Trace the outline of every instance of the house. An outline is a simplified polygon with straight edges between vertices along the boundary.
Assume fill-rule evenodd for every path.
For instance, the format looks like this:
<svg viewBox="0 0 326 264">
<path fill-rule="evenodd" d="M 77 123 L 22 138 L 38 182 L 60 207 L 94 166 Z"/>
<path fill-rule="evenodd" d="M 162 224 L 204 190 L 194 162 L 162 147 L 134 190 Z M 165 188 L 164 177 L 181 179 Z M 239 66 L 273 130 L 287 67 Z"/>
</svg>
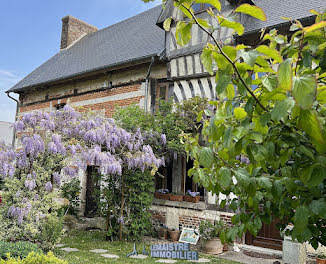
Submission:
<svg viewBox="0 0 326 264">
<path fill-rule="evenodd" d="M 182 48 L 178 45 L 175 38 L 176 29 L 174 24 L 168 33 L 162 29 L 164 20 L 169 17 L 180 18 L 181 14 L 174 6 L 172 0 L 168 0 L 165 10 L 159 6 L 111 26 L 100 30 L 71 16 L 63 17 L 60 51 L 9 90 L 8 94 L 13 92 L 19 94 L 19 104 L 18 117 L 33 110 L 51 111 L 62 108 L 65 104 L 94 110 L 108 117 L 112 116 L 115 107 L 137 103 L 146 111 L 154 111 L 156 98 L 164 99 L 173 98 L 177 103 L 197 95 L 212 99 L 216 99 L 215 78 L 206 72 L 200 60 L 201 51 L 205 44 L 210 41 L 209 37 L 196 26 L 192 27 L 192 41 Z M 191 165 L 181 156 L 174 162 L 161 186 L 176 192 L 185 192 L 188 188 L 194 191 L 199 190 L 204 198 L 197 204 L 154 199 L 152 209 L 154 222 L 166 224 L 170 228 L 192 227 L 197 228 L 201 220 L 206 219 L 230 221 L 232 213 L 218 207 L 218 198 L 197 187 L 186 174 Z M 231 38 L 233 44 L 243 43 L 254 45 L 259 42 L 260 30 L 276 28 L 284 34 L 290 34 L 289 27 L 291 23 L 280 17 L 287 17 L 300 20 L 305 26 L 314 22 L 314 15 L 308 12 L 311 8 L 321 12 L 326 7 L 326 0 L 221 0 L 223 13 L 228 13 L 239 3 L 255 4 L 263 8 L 267 16 L 267 22 L 263 22 L 243 14 L 239 15 L 239 20 L 245 25 L 245 32 L 242 36 L 232 35 L 227 29 L 217 33 L 221 39 Z M 244 239 L 244 243 L 277 249 L 282 249 L 282 240 L 274 225 L 264 226 L 262 232 L 255 238 L 249 236 Z M 83 189 L 81 198 L 87 202 L 87 191 L 93 187 L 89 185 L 88 177 L 80 176 Z M 198 17 L 206 18 L 206 4 L 196 4 L 194 8 Z"/>
<path fill-rule="evenodd" d="M 9 122 L 0 121 L 0 141 L 3 141 L 5 144 L 10 145 L 13 143 L 14 129 L 14 124 Z"/>
</svg>

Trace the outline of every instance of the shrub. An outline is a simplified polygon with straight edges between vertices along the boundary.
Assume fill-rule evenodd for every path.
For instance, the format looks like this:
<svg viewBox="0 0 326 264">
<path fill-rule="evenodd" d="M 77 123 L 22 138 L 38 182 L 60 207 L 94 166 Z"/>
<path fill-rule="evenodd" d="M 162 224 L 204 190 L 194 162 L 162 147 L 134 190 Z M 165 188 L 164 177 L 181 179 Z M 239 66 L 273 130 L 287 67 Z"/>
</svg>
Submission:
<svg viewBox="0 0 326 264">
<path fill-rule="evenodd" d="M 8 253 L 10 253 L 11 257 L 18 258 L 23 258 L 27 257 L 28 254 L 33 251 L 37 253 L 42 253 L 42 251 L 37 245 L 30 242 L 18 242 L 14 243 L 12 242 L 0 241 L 0 257 L 1 259 L 5 259 Z"/>
<path fill-rule="evenodd" d="M 43 242 L 42 247 L 43 248 L 47 250 L 52 249 L 55 244 L 59 241 L 63 231 L 63 219 L 56 216 L 50 215 L 48 215 L 48 217 L 42 220 L 41 231 L 40 237 Z"/>
<path fill-rule="evenodd" d="M 219 237 L 222 232 L 226 227 L 224 223 L 221 221 L 216 221 L 213 223 L 212 223 L 209 221 L 202 221 L 200 224 L 199 230 L 200 232 L 200 237 L 205 240 L 209 240 L 210 239 Z"/>
<path fill-rule="evenodd" d="M 0 264 L 68 264 L 67 262 L 58 258 L 54 256 L 52 252 L 50 252 L 46 255 L 42 254 L 44 253 L 38 253 L 32 252 L 24 259 L 19 259 L 21 258 L 16 259 L 11 257 L 8 258 L 8 260 L 0 260 Z"/>
</svg>

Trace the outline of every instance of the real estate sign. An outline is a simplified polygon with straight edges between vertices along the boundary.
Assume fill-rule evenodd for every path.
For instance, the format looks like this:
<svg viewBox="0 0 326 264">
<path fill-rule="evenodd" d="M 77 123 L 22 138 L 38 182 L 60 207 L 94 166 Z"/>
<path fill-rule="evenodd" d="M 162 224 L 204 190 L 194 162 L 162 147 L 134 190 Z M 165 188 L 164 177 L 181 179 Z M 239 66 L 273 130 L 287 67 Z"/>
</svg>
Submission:
<svg viewBox="0 0 326 264">
<path fill-rule="evenodd" d="M 174 259 L 198 260 L 198 252 L 192 251 L 191 252 L 189 243 L 172 243 L 168 244 L 163 244 L 151 245 L 151 257 L 163 258 Z"/>
</svg>

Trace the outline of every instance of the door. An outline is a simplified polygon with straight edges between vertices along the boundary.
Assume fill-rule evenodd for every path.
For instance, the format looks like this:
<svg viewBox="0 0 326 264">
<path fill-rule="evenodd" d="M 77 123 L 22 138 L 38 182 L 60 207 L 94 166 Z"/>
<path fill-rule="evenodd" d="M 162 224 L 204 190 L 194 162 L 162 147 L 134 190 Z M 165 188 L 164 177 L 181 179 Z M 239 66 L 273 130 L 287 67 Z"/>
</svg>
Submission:
<svg viewBox="0 0 326 264">
<path fill-rule="evenodd" d="M 260 247 L 273 249 L 278 250 L 282 250 L 282 246 L 283 240 L 281 237 L 280 232 L 276 227 L 276 224 L 279 223 L 279 220 L 273 220 L 271 224 L 264 224 L 263 222 L 262 228 L 258 233 L 256 237 L 254 237 L 251 233 L 247 232 L 245 237 L 245 241 L 247 245 L 251 245 Z"/>
<path fill-rule="evenodd" d="M 89 166 L 86 171 L 87 175 L 86 188 L 86 196 L 85 213 L 85 217 L 93 217 L 97 215 L 98 213 L 100 198 L 100 175 L 95 167 L 91 166 Z"/>
</svg>

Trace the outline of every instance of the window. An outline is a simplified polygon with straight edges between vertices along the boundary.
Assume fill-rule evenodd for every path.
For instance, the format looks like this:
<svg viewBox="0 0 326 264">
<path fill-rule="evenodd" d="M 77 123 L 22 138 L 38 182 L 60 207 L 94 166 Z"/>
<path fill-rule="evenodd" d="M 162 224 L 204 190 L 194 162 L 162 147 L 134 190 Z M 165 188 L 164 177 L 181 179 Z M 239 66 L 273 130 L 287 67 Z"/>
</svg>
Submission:
<svg viewBox="0 0 326 264">
<path fill-rule="evenodd" d="M 55 109 L 58 110 L 63 109 L 66 104 L 67 103 L 61 103 L 56 105 L 55 104 Z"/>
<path fill-rule="evenodd" d="M 157 112 L 159 105 L 159 100 L 168 101 L 169 98 L 168 93 L 169 89 L 169 85 L 166 83 L 158 83 L 157 85 L 156 92 L 156 96 L 155 109 Z"/>
<path fill-rule="evenodd" d="M 194 13 L 197 13 L 205 10 L 209 8 L 210 7 L 212 7 L 212 5 L 210 4 L 197 3 L 192 5 L 192 10 L 193 8 Z"/>
</svg>

